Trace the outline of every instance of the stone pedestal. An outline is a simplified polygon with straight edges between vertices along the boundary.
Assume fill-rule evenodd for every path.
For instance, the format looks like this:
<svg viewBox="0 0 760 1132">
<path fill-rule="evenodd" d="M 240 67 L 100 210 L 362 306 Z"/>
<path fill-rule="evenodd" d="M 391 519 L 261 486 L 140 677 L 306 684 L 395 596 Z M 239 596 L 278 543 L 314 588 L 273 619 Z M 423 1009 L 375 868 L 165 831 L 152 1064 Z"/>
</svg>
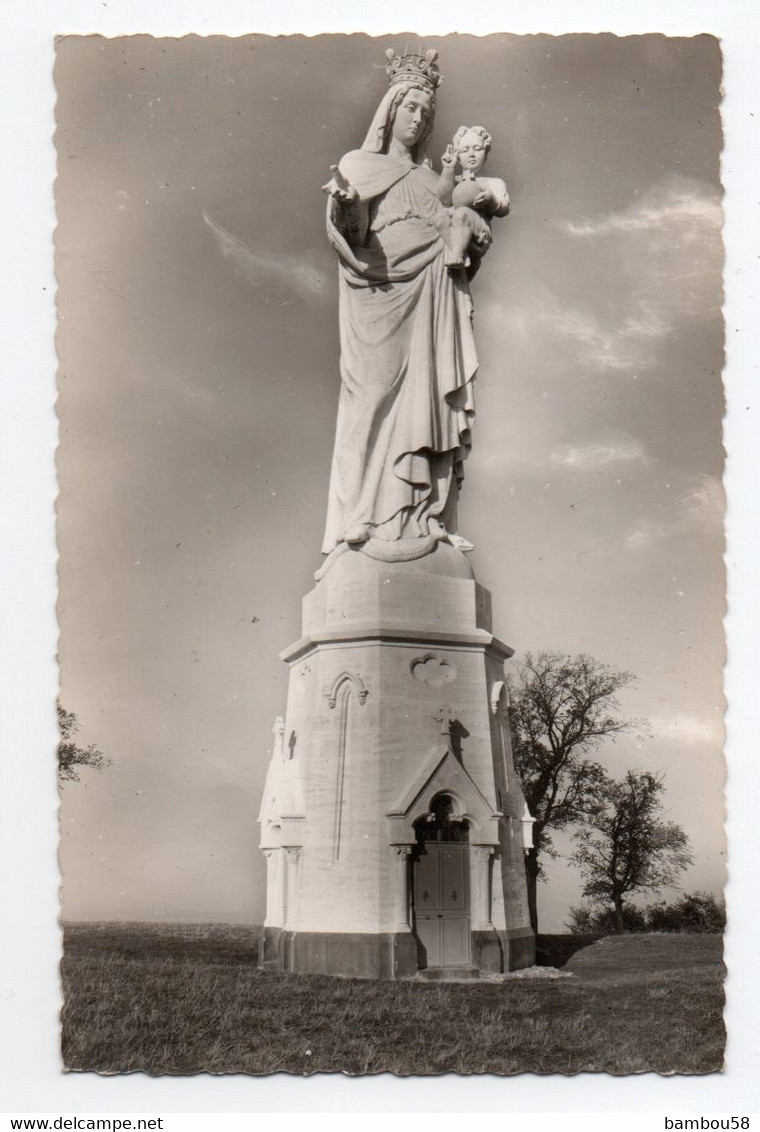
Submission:
<svg viewBox="0 0 760 1132">
<path fill-rule="evenodd" d="M 414 890 L 425 824 L 444 795 L 452 824 L 467 845 L 457 852 L 469 874 L 464 884 L 442 879 L 441 899 L 460 900 L 456 911 L 466 965 L 494 972 L 532 964 L 535 946 L 529 923 L 523 863 L 525 803 L 512 765 L 502 664 L 511 651 L 491 634 L 490 594 L 476 583 L 465 555 L 443 542 L 433 552 L 413 562 L 382 562 L 359 550 L 347 550 L 333 562 L 303 604 L 303 637 L 282 654 L 290 669 L 287 712 L 275 725 L 275 744 L 260 813 L 261 845 L 267 857 L 267 906 L 262 961 L 285 970 L 378 978 L 407 978 L 431 963 L 417 927 L 423 895 Z"/>
</svg>

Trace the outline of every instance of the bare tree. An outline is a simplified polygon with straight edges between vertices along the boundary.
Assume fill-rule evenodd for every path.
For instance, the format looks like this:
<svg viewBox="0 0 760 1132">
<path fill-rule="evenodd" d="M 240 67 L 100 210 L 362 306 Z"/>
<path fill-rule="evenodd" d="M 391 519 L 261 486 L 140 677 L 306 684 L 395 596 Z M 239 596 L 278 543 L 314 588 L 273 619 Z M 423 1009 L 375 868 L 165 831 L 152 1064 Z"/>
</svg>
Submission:
<svg viewBox="0 0 760 1132">
<path fill-rule="evenodd" d="M 586 819 L 585 827 L 575 835 L 577 846 L 572 859 L 580 868 L 585 880 L 583 894 L 596 903 L 614 907 L 616 933 L 625 932 L 623 899 L 630 894 L 676 886 L 677 877 L 692 861 L 687 834 L 676 824 L 662 820 L 663 808 L 661 798 L 664 788 L 663 778 L 648 772 L 637 772 L 629 770 L 621 782 L 608 781 L 603 805 Z"/>
<path fill-rule="evenodd" d="M 542 872 L 541 855 L 554 855 L 551 833 L 580 821 L 600 805 L 606 780 L 604 768 L 589 757 L 603 741 L 642 727 L 641 722 L 620 717 L 617 693 L 635 680 L 631 673 L 614 669 L 584 654 L 573 657 L 544 650 L 535 656 L 529 654 L 510 679 L 510 717 L 513 736 L 515 765 L 531 815 L 534 819 L 534 847 L 526 853 L 525 863 L 531 924 L 537 931 L 537 881 Z"/>
<path fill-rule="evenodd" d="M 58 746 L 58 772 L 60 781 L 79 781 L 79 768 L 88 767 L 99 770 L 109 765 L 109 761 L 98 748 L 93 745 L 82 747 L 76 743 L 74 737 L 80 729 L 76 715 L 65 710 L 58 701 L 57 708 L 60 738 Z"/>
</svg>

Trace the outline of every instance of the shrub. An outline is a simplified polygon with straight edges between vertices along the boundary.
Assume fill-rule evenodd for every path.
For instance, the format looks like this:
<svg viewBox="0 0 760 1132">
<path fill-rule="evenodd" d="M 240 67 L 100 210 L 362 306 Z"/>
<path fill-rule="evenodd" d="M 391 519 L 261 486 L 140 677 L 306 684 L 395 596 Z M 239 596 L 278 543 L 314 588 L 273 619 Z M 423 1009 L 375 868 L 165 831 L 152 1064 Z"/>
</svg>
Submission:
<svg viewBox="0 0 760 1132">
<path fill-rule="evenodd" d="M 614 934 L 616 930 L 616 919 L 614 909 L 602 909 L 585 907 L 581 906 L 570 908 L 570 918 L 565 922 L 570 933 L 584 935 L 590 934 L 601 935 Z M 623 919 L 625 932 L 642 932 L 647 930 L 646 918 L 640 910 L 633 906 L 623 906 Z"/>
<path fill-rule="evenodd" d="M 726 916 L 724 905 L 708 892 L 698 891 L 690 894 L 686 894 L 677 901 L 670 904 L 661 903 L 647 908 L 647 923 L 649 931 L 679 932 L 704 932 L 718 934 L 725 930 Z"/>
<path fill-rule="evenodd" d="M 698 891 L 688 894 L 669 904 L 663 902 L 640 909 L 630 905 L 623 907 L 623 918 L 626 932 L 687 932 L 720 934 L 725 930 L 726 918 L 724 905 L 708 892 Z M 566 926 L 573 935 L 602 934 L 614 934 L 616 930 L 614 909 L 589 906 L 571 907 Z"/>
</svg>

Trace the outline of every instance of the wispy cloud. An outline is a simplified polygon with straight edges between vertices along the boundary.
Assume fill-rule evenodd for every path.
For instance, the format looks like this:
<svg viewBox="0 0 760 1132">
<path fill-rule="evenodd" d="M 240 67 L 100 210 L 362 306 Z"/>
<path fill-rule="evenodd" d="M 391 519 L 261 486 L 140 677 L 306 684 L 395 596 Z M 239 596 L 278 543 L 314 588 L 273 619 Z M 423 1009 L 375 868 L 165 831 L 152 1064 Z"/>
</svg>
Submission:
<svg viewBox="0 0 760 1132">
<path fill-rule="evenodd" d="M 599 237 L 615 233 L 677 233 L 681 239 L 696 240 L 702 237 L 706 231 L 719 232 L 722 224 L 722 210 L 716 194 L 685 178 L 671 178 L 621 211 L 593 219 L 562 222 L 561 227 L 566 233 L 577 238 Z"/>
<path fill-rule="evenodd" d="M 725 493 L 722 483 L 714 477 L 705 475 L 699 478 L 695 485 L 680 498 L 679 502 L 684 510 L 685 515 L 689 517 L 692 522 L 709 526 L 714 528 L 722 526 L 725 509 Z"/>
<path fill-rule="evenodd" d="M 323 274 L 300 255 L 283 253 L 273 254 L 253 250 L 231 233 L 204 211 L 202 215 L 205 223 L 215 236 L 217 246 L 223 258 L 230 260 L 235 271 L 254 287 L 266 288 L 269 295 L 280 297 L 285 294 L 308 301 L 320 298 L 326 294 L 326 280 Z"/>
<path fill-rule="evenodd" d="M 575 344 L 578 360 L 593 369 L 624 370 L 647 367 L 653 359 L 650 344 L 666 338 L 671 330 L 671 322 L 651 304 L 639 302 L 635 310 L 614 321 L 590 312 L 583 312 L 565 307 L 548 298 L 538 305 L 538 314 L 543 323 L 552 329 L 556 334 L 569 340 Z"/>
<path fill-rule="evenodd" d="M 671 716 L 650 718 L 649 722 L 654 738 L 661 737 L 688 745 L 702 745 L 706 744 L 721 745 L 725 736 L 721 718 L 679 713 Z"/>
<path fill-rule="evenodd" d="M 584 471 L 595 471 L 617 465 L 635 463 L 644 464 L 648 462 L 648 456 L 643 446 L 637 440 L 625 433 L 619 432 L 599 441 L 582 445 L 560 447 L 551 453 L 551 460 L 554 464 Z"/>
<path fill-rule="evenodd" d="M 603 217 L 595 221 L 565 222 L 563 228 L 570 235 L 576 237 L 593 237 L 619 232 L 638 232 L 679 228 L 685 238 L 693 238 L 707 227 L 719 231 L 722 221 L 722 211 L 717 201 L 702 198 L 696 193 L 691 193 L 661 207 L 635 206 L 622 212 Z"/>
<path fill-rule="evenodd" d="M 722 484 L 717 478 L 705 475 L 700 477 L 672 503 L 652 515 L 638 521 L 626 534 L 625 541 L 629 551 L 647 550 L 654 544 L 665 539 L 695 531 L 713 534 L 722 530 L 725 505 L 725 496 Z"/>
<path fill-rule="evenodd" d="M 580 310 L 551 296 L 537 313 L 554 332 L 574 343 L 578 362 L 593 368 L 621 372 L 649 368 L 660 361 L 664 344 L 690 321 L 718 315 L 722 295 L 720 276 L 722 264 L 721 226 L 722 212 L 719 196 L 709 185 L 681 177 L 670 177 L 621 210 L 598 217 L 557 222 L 560 229 L 578 245 L 576 253 L 583 272 L 598 281 L 592 307 Z"/>
</svg>

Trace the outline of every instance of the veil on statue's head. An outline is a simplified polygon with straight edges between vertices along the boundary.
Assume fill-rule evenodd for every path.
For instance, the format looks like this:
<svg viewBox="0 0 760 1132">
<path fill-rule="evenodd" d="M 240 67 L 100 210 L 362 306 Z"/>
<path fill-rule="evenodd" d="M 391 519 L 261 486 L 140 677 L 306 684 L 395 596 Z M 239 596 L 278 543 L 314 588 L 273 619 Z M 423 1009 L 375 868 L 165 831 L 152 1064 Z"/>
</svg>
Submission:
<svg viewBox="0 0 760 1132">
<path fill-rule="evenodd" d="M 392 125 L 397 107 L 410 90 L 415 89 L 431 93 L 421 82 L 412 79 L 391 86 L 382 99 L 376 111 L 361 148 L 364 152 L 386 153 L 392 134 Z M 411 151 L 415 164 L 424 164 L 430 166 L 431 162 L 427 151 L 434 124 L 435 112 L 435 97 L 433 93 L 431 100 L 431 113 L 419 140 Z"/>
</svg>

